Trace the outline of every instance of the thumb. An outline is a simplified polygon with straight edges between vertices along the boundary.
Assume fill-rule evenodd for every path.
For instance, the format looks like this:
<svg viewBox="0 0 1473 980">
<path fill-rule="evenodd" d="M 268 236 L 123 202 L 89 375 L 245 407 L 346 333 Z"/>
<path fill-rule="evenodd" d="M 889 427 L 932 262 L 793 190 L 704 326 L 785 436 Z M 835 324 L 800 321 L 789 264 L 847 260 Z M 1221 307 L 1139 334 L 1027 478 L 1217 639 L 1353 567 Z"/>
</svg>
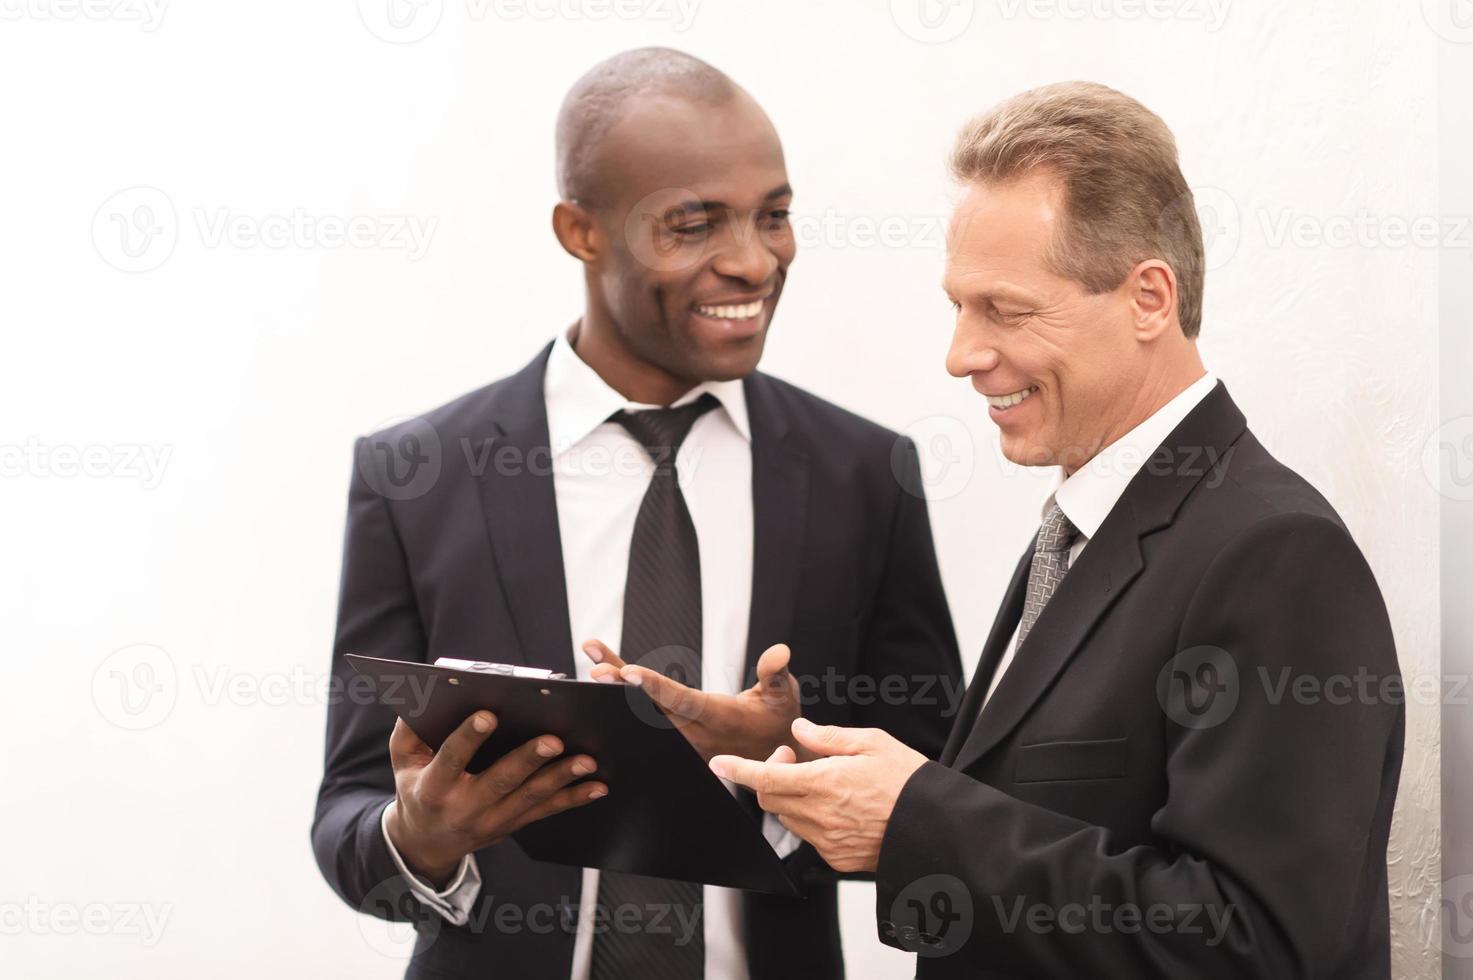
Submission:
<svg viewBox="0 0 1473 980">
<path fill-rule="evenodd" d="M 790 648 L 784 644 L 777 644 L 768 648 L 760 657 L 756 667 L 758 691 L 764 699 L 770 701 L 780 701 L 794 697 L 792 678 L 788 671 L 791 655 Z"/>
<path fill-rule="evenodd" d="M 819 726 L 801 717 L 792 722 L 792 732 L 800 745 L 820 756 L 862 755 L 872 744 L 872 730 L 831 726 Z"/>
</svg>

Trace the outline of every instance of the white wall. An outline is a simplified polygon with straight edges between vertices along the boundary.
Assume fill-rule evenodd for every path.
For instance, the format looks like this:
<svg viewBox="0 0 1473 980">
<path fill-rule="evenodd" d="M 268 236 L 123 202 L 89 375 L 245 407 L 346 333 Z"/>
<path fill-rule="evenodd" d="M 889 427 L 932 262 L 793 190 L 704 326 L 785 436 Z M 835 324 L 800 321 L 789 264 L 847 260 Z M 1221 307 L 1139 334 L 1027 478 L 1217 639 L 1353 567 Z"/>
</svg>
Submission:
<svg viewBox="0 0 1473 980">
<path fill-rule="evenodd" d="M 67 978 L 105 969 L 114 977 L 254 976 L 396 977 L 402 944 L 339 904 L 318 877 L 307 842 L 325 709 L 311 685 L 328 664 L 351 437 L 508 373 L 579 311 L 579 278 L 550 236 L 552 118 L 564 88 L 596 58 L 636 44 L 673 44 L 714 61 L 757 94 L 785 135 L 804 244 L 775 325 L 766 368 L 921 439 L 939 490 L 932 517 L 969 670 L 1048 480 L 1002 465 L 976 396 L 941 371 L 950 315 L 938 288 L 945 150 L 962 119 L 1015 90 L 1061 78 L 1099 79 L 1140 97 L 1173 125 L 1213 234 L 1203 347 L 1266 443 L 1330 495 L 1365 547 L 1392 608 L 1405 672 L 1438 674 L 1437 498 L 1420 462 L 1436 423 L 1437 252 L 1399 239 L 1395 224 L 1435 215 L 1436 31 L 1415 4 L 1249 3 L 1244 0 L 924 0 L 851 2 L 600 0 L 426 0 L 400 33 L 387 25 L 387 0 L 341 3 L 102 0 L 81 11 L 62 0 L 0 0 L 0 130 L 6 145 L 0 200 L 4 380 L 0 392 L 6 665 L 0 957 L 13 974 Z M 1398 977 L 1435 976 L 1439 796 L 1436 706 L 1413 704 L 1391 872 Z M 904 957 L 876 949 L 867 889 L 845 894 L 852 976 L 906 976 Z M 250 237 L 290 216 L 365 220 L 375 243 L 334 248 L 324 228 L 283 244 Z M 137 255 L 124 254 L 118 219 L 161 229 Z M 422 254 L 390 224 L 406 215 L 430 232 Z M 66 475 L 73 452 L 84 452 L 87 473 Z"/>
</svg>

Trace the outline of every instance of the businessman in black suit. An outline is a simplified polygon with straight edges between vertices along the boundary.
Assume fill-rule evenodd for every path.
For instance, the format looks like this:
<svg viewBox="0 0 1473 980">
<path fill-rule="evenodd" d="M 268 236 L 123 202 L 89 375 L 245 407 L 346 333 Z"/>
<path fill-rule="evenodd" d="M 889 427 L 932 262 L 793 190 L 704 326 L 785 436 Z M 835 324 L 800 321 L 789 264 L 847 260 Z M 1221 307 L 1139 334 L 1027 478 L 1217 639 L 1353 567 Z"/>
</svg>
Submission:
<svg viewBox="0 0 1473 980">
<path fill-rule="evenodd" d="M 1138 102 L 1102 86 L 1070 82 L 1018 95 L 965 128 L 951 161 L 965 192 L 953 216 L 945 283 L 958 315 L 947 368 L 985 394 L 1006 455 L 1018 464 L 1059 466 L 1062 481 L 1043 507 L 1043 522 L 1015 570 L 942 758 L 931 762 L 883 733 L 794 722 L 799 742 L 826 758 L 801 763 L 783 746 L 765 763 L 716 757 L 711 767 L 759 791 L 759 801 L 842 871 L 874 871 L 881 940 L 917 952 L 920 977 L 1385 978 L 1390 976 L 1386 854 L 1403 744 L 1403 704 L 1391 628 L 1375 578 L 1340 518 L 1317 491 L 1263 449 L 1223 385 L 1204 369 L 1196 349 L 1203 281 L 1202 239 L 1168 128 Z"/>
<path fill-rule="evenodd" d="M 649 688 L 702 754 L 735 753 L 764 758 L 785 741 L 799 712 L 824 723 L 877 725 L 920 754 L 938 756 L 960 695 L 960 664 L 932 545 L 915 450 L 909 441 L 755 370 L 794 249 L 782 145 L 752 97 L 708 65 L 670 50 L 630 51 L 592 69 L 569 93 L 558 122 L 559 192 L 552 224 L 560 242 L 585 268 L 586 308 L 580 320 L 518 373 L 360 443 L 351 493 L 332 676 L 353 691 L 346 653 L 431 661 L 443 657 L 514 662 L 585 678 L 628 662 L 635 682 L 670 679 L 670 689 Z M 531 861 L 508 836 L 530 822 L 621 790 L 599 780 L 598 759 L 572 754 L 549 732 L 472 777 L 465 764 L 497 724 L 491 712 L 477 712 L 434 753 L 385 708 L 348 696 L 329 707 L 326 762 L 311 839 L 323 876 L 352 907 L 417 925 L 410 977 L 823 979 L 843 976 L 833 871 L 744 797 L 803 887 L 801 899 L 765 896 Z"/>
</svg>

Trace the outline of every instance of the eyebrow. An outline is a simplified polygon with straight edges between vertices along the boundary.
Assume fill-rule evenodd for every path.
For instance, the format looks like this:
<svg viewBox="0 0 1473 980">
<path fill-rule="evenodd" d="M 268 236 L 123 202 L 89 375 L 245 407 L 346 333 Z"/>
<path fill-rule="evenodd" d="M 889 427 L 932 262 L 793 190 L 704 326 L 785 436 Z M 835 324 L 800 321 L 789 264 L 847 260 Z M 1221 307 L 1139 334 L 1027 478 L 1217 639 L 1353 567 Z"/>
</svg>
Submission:
<svg viewBox="0 0 1473 980">
<path fill-rule="evenodd" d="M 683 202 L 673 206 L 666 211 L 667 215 L 686 214 L 694 214 L 712 211 L 725 211 L 731 207 L 725 202 L 714 200 L 704 200 L 696 202 Z M 764 204 L 792 195 L 793 191 L 789 184 L 785 183 L 769 191 L 762 199 Z"/>
</svg>

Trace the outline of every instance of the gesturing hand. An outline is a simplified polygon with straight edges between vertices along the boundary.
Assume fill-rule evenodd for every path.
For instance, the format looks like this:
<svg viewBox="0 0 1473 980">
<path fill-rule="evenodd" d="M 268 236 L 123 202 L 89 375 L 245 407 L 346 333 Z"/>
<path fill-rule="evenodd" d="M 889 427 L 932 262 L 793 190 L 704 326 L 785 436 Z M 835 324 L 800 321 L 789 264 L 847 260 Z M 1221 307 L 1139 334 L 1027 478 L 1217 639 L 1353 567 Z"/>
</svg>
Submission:
<svg viewBox="0 0 1473 980">
<path fill-rule="evenodd" d="M 496 842 L 532 822 L 604 796 L 608 788 L 598 781 L 569 786 L 573 781 L 596 770 L 596 761 L 585 754 L 559 760 L 565 748 L 556 736 L 545 735 L 519 746 L 477 775 L 464 771 L 475 753 L 498 723 L 491 711 L 480 711 L 468 717 L 435 752 L 400 719 L 389 737 L 397 796 L 385 813 L 385 831 L 407 865 L 418 874 L 443 887 L 466 854 Z"/>
<path fill-rule="evenodd" d="M 640 687 L 663 710 L 705 760 L 722 753 L 757 759 L 765 758 L 780 745 L 801 748 L 791 741 L 791 723 L 801 715 L 797 686 L 789 672 L 790 649 L 782 643 L 768 648 L 757 661 L 757 684 L 736 695 L 726 695 L 688 687 L 648 668 L 624 663 L 608 646 L 596 639 L 583 644 L 583 650 L 595 663 L 590 675 L 594 680 L 607 683 L 623 682 Z"/>
<path fill-rule="evenodd" d="M 876 870 L 882 840 L 898 798 L 909 777 L 927 761 L 926 757 L 881 730 L 816 726 L 800 718 L 791 727 L 800 744 L 822 758 L 801 763 L 788 747 L 780 747 L 764 763 L 722 754 L 709 761 L 713 773 L 753 789 L 763 810 L 778 816 L 780 823 L 812 845 L 833 869 L 846 873 Z"/>
</svg>

